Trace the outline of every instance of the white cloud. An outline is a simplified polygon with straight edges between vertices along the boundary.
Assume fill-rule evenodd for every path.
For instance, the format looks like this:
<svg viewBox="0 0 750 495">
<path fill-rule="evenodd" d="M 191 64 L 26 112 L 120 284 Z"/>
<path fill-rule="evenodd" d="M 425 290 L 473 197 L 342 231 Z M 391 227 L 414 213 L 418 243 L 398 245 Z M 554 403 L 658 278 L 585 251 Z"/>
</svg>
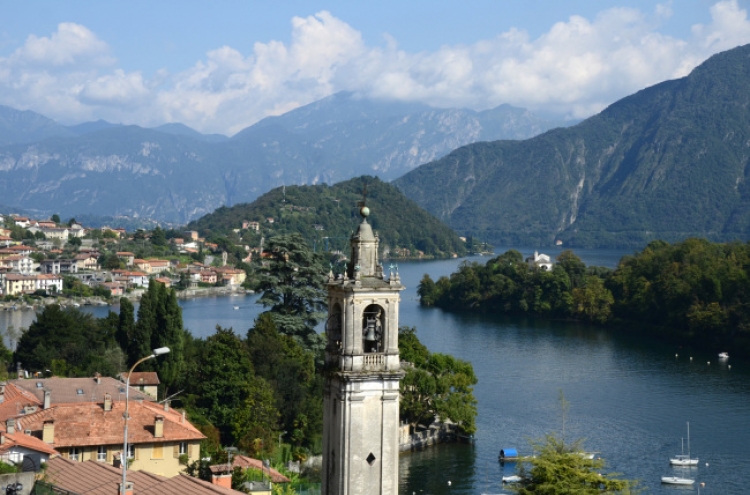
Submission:
<svg viewBox="0 0 750 495">
<path fill-rule="evenodd" d="M 506 103 L 541 112 L 552 112 L 579 118 L 589 116 L 622 97 L 658 82 L 683 76 L 714 53 L 750 42 L 750 22 L 736 0 L 722 0 L 710 7 L 711 23 L 693 26 L 690 39 L 679 39 L 660 34 L 659 25 L 672 16 L 672 2 L 660 4 L 650 13 L 627 8 L 608 8 L 592 19 L 573 16 L 552 26 L 548 31 L 534 40 L 522 29 L 513 29 L 469 45 L 445 46 L 432 52 L 408 53 L 398 47 L 397 40 L 384 33 L 384 46 L 367 46 L 356 29 L 326 11 L 310 16 L 291 19 L 291 42 L 256 43 L 248 54 L 227 45 L 210 51 L 190 68 L 172 75 L 162 71 L 146 80 L 140 72 L 126 72 L 114 66 L 109 47 L 86 27 L 64 22 L 49 38 L 32 36 L 8 58 L 0 60 L 0 103 L 19 108 L 29 108 L 66 122 L 100 118 L 118 122 L 152 125 L 179 121 L 202 131 L 232 134 L 268 115 L 276 115 L 344 89 L 370 96 L 423 102 L 441 107 L 460 106 L 482 109 Z"/>
</svg>

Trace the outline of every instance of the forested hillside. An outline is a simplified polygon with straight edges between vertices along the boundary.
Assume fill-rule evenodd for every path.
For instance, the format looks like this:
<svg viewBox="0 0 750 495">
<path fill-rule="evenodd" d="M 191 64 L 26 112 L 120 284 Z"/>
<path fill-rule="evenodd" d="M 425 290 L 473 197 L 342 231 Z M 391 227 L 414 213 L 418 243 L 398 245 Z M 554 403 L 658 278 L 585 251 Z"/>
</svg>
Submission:
<svg viewBox="0 0 750 495">
<path fill-rule="evenodd" d="M 599 114 L 571 128 L 553 130 L 529 140 L 479 143 L 462 147 L 443 158 L 412 171 L 394 182 L 406 195 L 464 235 L 475 235 L 501 245 L 550 245 L 558 239 L 571 246 L 594 247 L 641 247 L 654 238 L 672 241 L 698 236 L 720 241 L 747 238 L 750 233 L 750 185 L 747 180 L 750 153 L 750 44 L 713 56 L 685 78 L 661 83 L 618 101 Z"/>
<path fill-rule="evenodd" d="M 366 188 L 366 202 L 372 213 L 367 219 L 380 236 L 381 255 L 386 256 L 418 256 L 418 250 L 428 256 L 447 257 L 455 254 L 462 257 L 466 252 L 465 245 L 453 231 L 407 198 L 393 186 L 373 177 L 363 176 L 333 185 L 291 186 L 277 188 L 265 194 L 253 202 L 219 208 L 214 212 L 188 224 L 189 229 L 198 231 L 205 236 L 229 236 L 234 229 L 240 229 L 244 220 L 260 223 L 260 231 L 256 233 L 252 230 L 239 233 L 247 243 L 260 242 L 260 238 L 283 234 L 300 233 L 311 246 L 318 250 L 342 251 L 348 255 L 349 238 L 361 219 L 358 210 Z"/>
</svg>

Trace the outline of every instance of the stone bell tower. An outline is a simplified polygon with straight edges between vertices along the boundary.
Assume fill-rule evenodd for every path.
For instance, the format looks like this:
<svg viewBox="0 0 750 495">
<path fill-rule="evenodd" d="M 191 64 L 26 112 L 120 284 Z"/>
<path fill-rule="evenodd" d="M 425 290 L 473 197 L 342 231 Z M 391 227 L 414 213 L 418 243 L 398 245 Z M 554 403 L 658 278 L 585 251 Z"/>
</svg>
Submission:
<svg viewBox="0 0 750 495">
<path fill-rule="evenodd" d="M 329 273 L 326 363 L 327 368 L 324 396 L 323 480 L 322 491 L 325 495 L 398 494 L 399 418 L 399 382 L 404 374 L 400 369 L 398 342 L 399 293 L 403 289 L 397 272 L 392 271 L 386 280 L 377 257 L 379 240 L 367 222 L 369 208 L 362 206 L 360 213 L 363 219 L 351 240 L 351 256 L 346 272 L 338 277 Z"/>
</svg>

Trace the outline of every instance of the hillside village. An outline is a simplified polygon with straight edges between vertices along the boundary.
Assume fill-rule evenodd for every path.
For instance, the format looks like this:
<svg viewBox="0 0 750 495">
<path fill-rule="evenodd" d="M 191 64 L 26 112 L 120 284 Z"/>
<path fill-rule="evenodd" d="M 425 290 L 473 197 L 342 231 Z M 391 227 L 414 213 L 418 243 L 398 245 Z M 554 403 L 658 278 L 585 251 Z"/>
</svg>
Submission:
<svg viewBox="0 0 750 495">
<path fill-rule="evenodd" d="M 247 279 L 247 272 L 229 261 L 227 253 L 215 243 L 208 242 L 194 231 L 176 232 L 171 230 L 168 240 L 159 229 L 160 239 L 152 238 L 152 233 L 141 231 L 129 234 L 122 228 L 87 228 L 73 221 L 68 225 L 50 220 L 36 220 L 17 215 L 0 215 L 0 256 L 0 294 L 7 304 L 25 296 L 70 296 L 71 300 L 60 303 L 79 304 L 104 303 L 113 297 L 130 296 L 137 297 L 152 279 L 179 290 L 219 287 L 230 291 L 241 290 Z M 246 246 L 245 256 L 238 259 L 233 256 L 231 260 L 246 264 L 259 252 Z M 138 257 L 136 253 L 142 254 L 155 251 L 149 247 L 157 247 L 160 257 L 152 256 Z M 256 228 L 257 222 L 245 222 L 244 229 Z"/>
</svg>

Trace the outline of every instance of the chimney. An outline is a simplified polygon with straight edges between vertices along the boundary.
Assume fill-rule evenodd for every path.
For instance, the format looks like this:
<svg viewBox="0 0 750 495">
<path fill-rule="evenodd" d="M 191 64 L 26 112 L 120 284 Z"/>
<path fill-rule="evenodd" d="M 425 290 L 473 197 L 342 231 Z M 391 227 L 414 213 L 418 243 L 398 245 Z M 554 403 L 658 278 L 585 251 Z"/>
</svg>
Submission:
<svg viewBox="0 0 750 495">
<path fill-rule="evenodd" d="M 164 411 L 169 411 L 170 409 L 170 402 L 169 400 L 165 400 L 164 403 Z"/>
<path fill-rule="evenodd" d="M 98 372 L 96 372 L 94 376 L 94 379 L 97 385 L 101 383 L 101 374 Z"/>
<path fill-rule="evenodd" d="M 105 393 L 104 398 L 104 411 L 111 411 L 112 409 L 112 399 L 111 394 L 107 393 Z"/>
<path fill-rule="evenodd" d="M 232 474 L 222 474 L 220 475 L 212 475 L 211 480 L 212 484 L 226 488 L 231 490 L 231 484 Z"/>
<path fill-rule="evenodd" d="M 7 434 L 15 434 L 15 419 L 13 418 L 8 418 L 6 421 L 6 430 Z"/>
<path fill-rule="evenodd" d="M 2 382 L 0 385 L 0 403 L 4 402 L 5 383 L 6 382 Z"/>
<path fill-rule="evenodd" d="M 43 409 L 49 409 L 51 404 L 51 392 L 49 391 L 44 391 Z"/>
<path fill-rule="evenodd" d="M 44 422 L 43 426 L 42 441 L 48 444 L 54 444 L 54 420 L 48 420 Z"/>
<path fill-rule="evenodd" d="M 134 492 L 133 487 L 133 482 L 126 482 L 125 487 L 124 494 L 127 495 L 133 495 Z M 122 483 L 118 483 L 118 492 L 114 495 L 119 495 L 123 493 L 122 487 Z"/>
<path fill-rule="evenodd" d="M 157 438 L 163 438 L 163 436 L 164 416 L 158 415 L 157 415 L 155 419 L 154 433 L 154 437 Z"/>
<path fill-rule="evenodd" d="M 23 379 L 24 377 L 24 372 L 21 365 L 21 362 L 17 362 L 16 364 L 16 368 L 17 378 L 19 379 Z"/>
<path fill-rule="evenodd" d="M 0 434 L 0 445 L 2 445 L 6 443 L 6 437 L 1 432 Z"/>
<path fill-rule="evenodd" d="M 186 415 L 186 413 L 183 409 L 182 414 L 181 421 L 183 425 L 185 423 Z"/>
</svg>

